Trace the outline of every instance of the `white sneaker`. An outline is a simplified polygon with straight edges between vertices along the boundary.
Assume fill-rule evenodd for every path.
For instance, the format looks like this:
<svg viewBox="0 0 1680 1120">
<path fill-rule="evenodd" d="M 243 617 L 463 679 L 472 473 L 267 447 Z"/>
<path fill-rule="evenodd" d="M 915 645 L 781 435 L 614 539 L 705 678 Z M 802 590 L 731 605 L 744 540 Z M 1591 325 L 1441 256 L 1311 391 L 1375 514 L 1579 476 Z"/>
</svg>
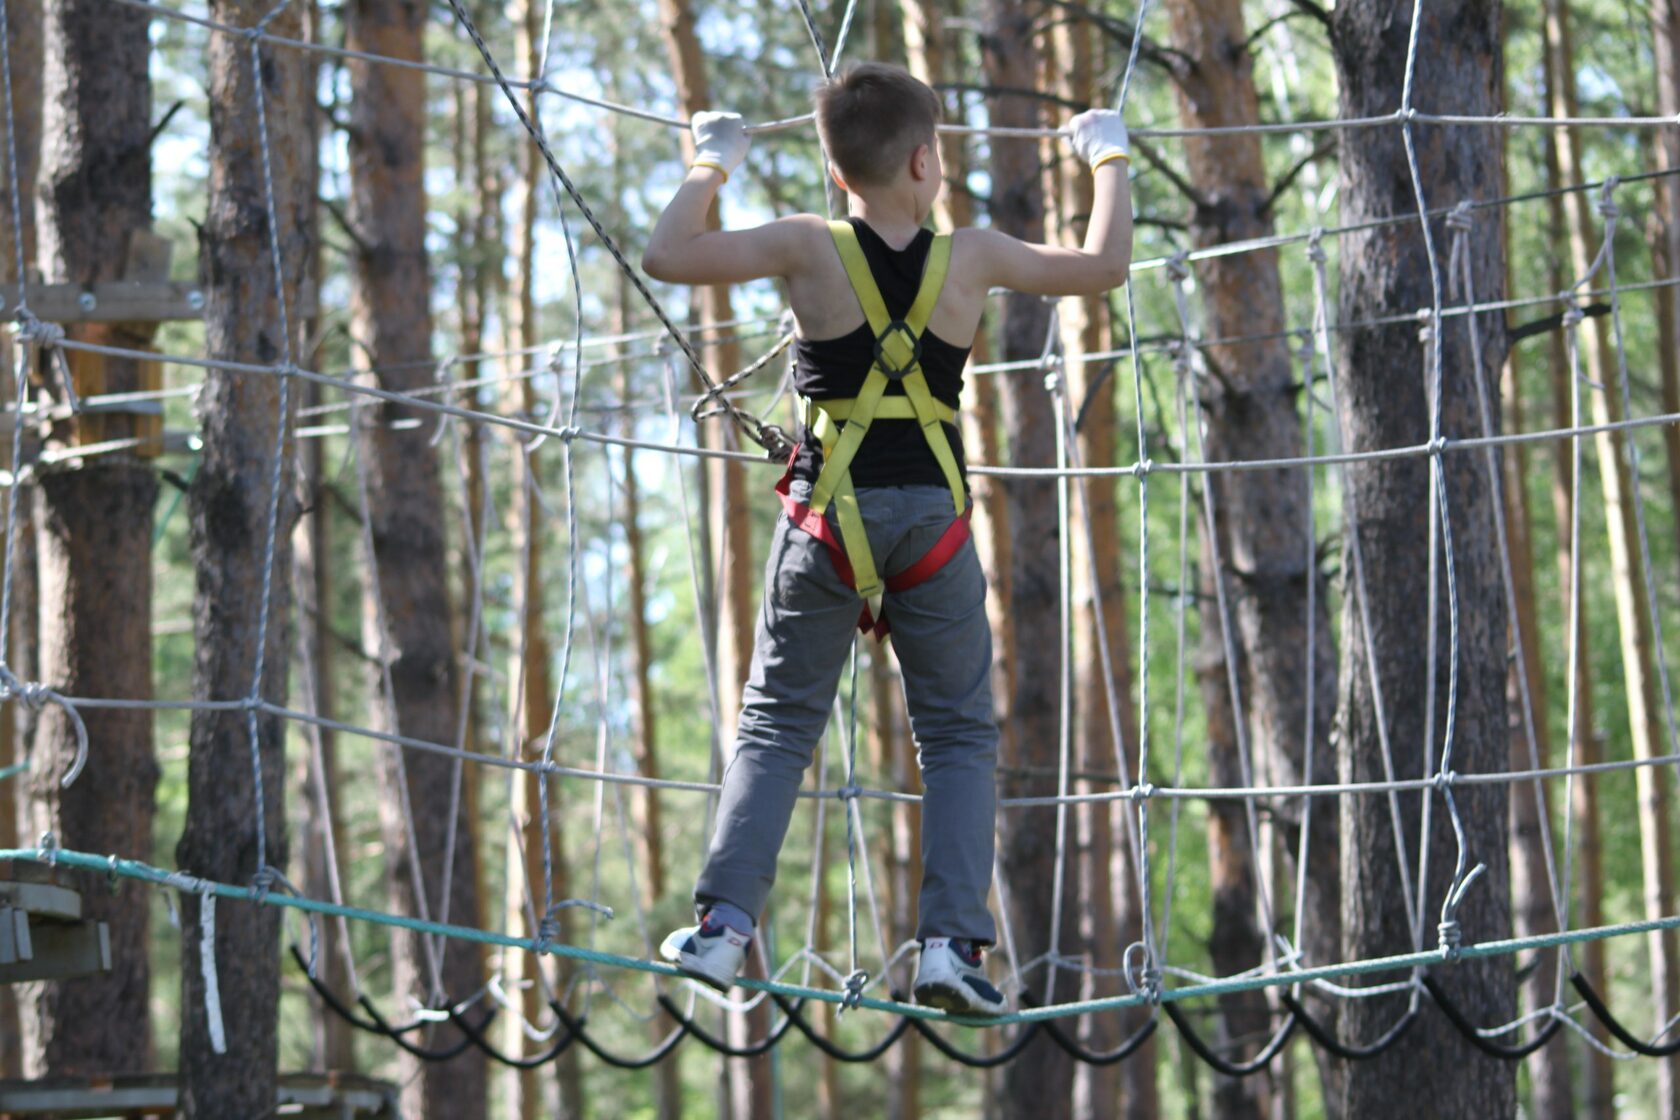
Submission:
<svg viewBox="0 0 1680 1120">
<path fill-rule="evenodd" d="M 708 915 L 699 925 L 677 929 L 666 937 L 660 947 L 660 957 L 674 964 L 686 975 L 725 993 L 730 989 L 742 967 L 752 942 L 751 937 L 722 924 L 713 922 Z"/>
<path fill-rule="evenodd" d="M 948 938 L 928 938 L 923 942 L 913 992 L 917 1004 L 960 1014 L 991 1016 L 1004 1014 L 1007 1009 L 1003 994 L 987 980 L 977 950 L 971 958 L 958 951 Z"/>
</svg>

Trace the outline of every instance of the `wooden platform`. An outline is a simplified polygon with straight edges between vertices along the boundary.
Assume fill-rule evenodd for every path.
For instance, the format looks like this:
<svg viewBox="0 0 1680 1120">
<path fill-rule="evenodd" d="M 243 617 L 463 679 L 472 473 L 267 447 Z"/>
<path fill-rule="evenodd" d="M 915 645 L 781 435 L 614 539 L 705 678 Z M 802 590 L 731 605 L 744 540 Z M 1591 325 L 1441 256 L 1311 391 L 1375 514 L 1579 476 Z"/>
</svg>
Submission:
<svg viewBox="0 0 1680 1120">
<path fill-rule="evenodd" d="M 83 919 L 81 896 L 75 891 L 52 884 L 6 880 L 0 882 L 0 984 L 63 979 L 109 971 L 112 962 L 107 923 Z"/>
<path fill-rule="evenodd" d="M 178 1088 L 174 1074 L 149 1074 L 90 1079 L 57 1079 L 37 1081 L 0 1080 L 0 1120 L 85 1120 L 175 1116 L 178 1103 Z M 388 1083 L 352 1074 L 293 1073 L 280 1075 L 274 1116 L 304 1120 L 354 1120 L 358 1118 L 398 1118 L 398 1088 Z"/>
</svg>

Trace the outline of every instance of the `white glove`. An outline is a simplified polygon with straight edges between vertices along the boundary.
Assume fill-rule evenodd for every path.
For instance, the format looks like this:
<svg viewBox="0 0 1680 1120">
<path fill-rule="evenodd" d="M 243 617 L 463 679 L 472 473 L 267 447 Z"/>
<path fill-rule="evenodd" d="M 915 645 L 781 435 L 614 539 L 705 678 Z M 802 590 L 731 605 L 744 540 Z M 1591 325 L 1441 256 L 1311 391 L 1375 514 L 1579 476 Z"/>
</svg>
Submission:
<svg viewBox="0 0 1680 1120">
<path fill-rule="evenodd" d="M 692 162 L 693 166 L 705 166 L 717 169 L 727 178 L 743 160 L 750 145 L 750 138 L 746 132 L 743 118 L 737 113 L 703 111 L 692 116 L 691 125 L 696 151 Z"/>
<path fill-rule="evenodd" d="M 1078 114 L 1069 121 L 1070 145 L 1074 153 L 1087 162 L 1093 170 L 1112 159 L 1129 159 L 1129 139 L 1127 131 L 1119 113 L 1112 110 L 1093 109 Z"/>
</svg>

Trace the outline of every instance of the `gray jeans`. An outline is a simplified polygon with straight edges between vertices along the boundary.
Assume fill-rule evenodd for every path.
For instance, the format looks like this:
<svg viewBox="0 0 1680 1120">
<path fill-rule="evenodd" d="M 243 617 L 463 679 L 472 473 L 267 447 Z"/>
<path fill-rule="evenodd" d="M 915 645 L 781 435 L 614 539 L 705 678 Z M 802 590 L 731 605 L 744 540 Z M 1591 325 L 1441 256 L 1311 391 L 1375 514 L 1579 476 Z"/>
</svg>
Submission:
<svg viewBox="0 0 1680 1120">
<path fill-rule="evenodd" d="M 714 835 L 694 894 L 698 904 L 728 901 L 758 919 L 763 912 L 798 791 L 828 721 L 862 606 L 859 596 L 839 579 L 826 545 L 779 517 L 765 573 L 765 590 L 736 742 L 725 771 Z M 993 864 L 997 732 L 991 697 L 992 643 L 985 607 L 986 584 L 972 540 L 930 579 L 902 593 L 887 593 L 885 604 L 924 787 L 921 809 L 923 877 L 918 909 L 918 937 L 960 937 L 990 944 L 996 927 L 986 905 Z M 885 578 L 914 564 L 933 546 L 952 521 L 951 494 L 940 486 L 859 488 L 858 500 L 878 570 Z M 807 499 L 810 486 L 794 482 L 794 498 Z"/>
</svg>

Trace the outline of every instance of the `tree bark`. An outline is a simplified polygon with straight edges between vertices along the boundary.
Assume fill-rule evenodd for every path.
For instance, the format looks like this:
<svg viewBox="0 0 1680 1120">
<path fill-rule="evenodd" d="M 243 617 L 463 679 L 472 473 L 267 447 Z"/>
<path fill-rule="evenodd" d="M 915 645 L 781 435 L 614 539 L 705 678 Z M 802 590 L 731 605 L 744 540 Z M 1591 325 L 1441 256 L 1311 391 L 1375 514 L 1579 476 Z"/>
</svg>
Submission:
<svg viewBox="0 0 1680 1120">
<path fill-rule="evenodd" d="M 751 663 L 757 603 L 753 591 L 750 503 L 743 466 L 735 461 L 710 461 L 705 469 L 708 477 L 710 538 L 716 550 L 713 571 L 722 574 L 716 588 L 718 712 L 720 726 L 732 732 L 738 721 L 741 695 Z M 711 107 L 708 77 L 690 0 L 658 0 L 669 62 L 675 75 L 680 112 L 690 117 Z M 775 1065 L 767 1055 L 728 1063 L 733 1109 L 738 1117 L 768 1115 L 773 1108 Z M 740 347 L 733 328 L 724 328 L 728 333 L 706 350 L 706 369 L 715 383 L 741 368 Z M 701 324 L 732 322 L 734 313 L 729 285 L 714 285 L 700 290 Z M 739 1041 L 762 1037 L 771 1025 L 767 1002 L 745 1016 L 732 1016 L 731 1033 Z M 707 424 L 701 439 L 714 446 L 736 446 L 736 431 L 727 417 Z M 762 953 L 749 955 L 744 975 L 762 978 Z M 716 201 L 707 216 L 708 229 L 722 228 Z M 692 137 L 684 132 L 685 161 L 693 155 Z"/>
<path fill-rule="evenodd" d="M 262 155 L 255 118 L 255 79 L 251 45 L 236 36 L 212 36 L 209 41 L 210 168 L 209 205 L 199 239 L 205 288 L 206 356 L 213 361 L 275 364 L 296 353 L 281 324 L 294 305 L 309 255 L 310 193 L 303 152 L 310 101 L 302 55 L 260 47 L 278 230 L 271 230 L 265 202 Z M 290 532 L 296 514 L 291 447 L 276 448 L 276 427 L 288 425 L 279 377 L 210 368 L 199 398 L 204 440 L 200 468 L 187 497 L 196 586 L 194 700 L 225 701 L 247 697 L 254 684 L 270 502 L 278 502 L 261 694 L 269 703 L 285 702 L 290 648 Z M 180 1109 L 190 1119 L 264 1115 L 275 1106 L 280 912 L 273 907 L 228 903 L 216 907 L 214 961 L 224 1013 L 226 1054 L 215 1053 L 209 1033 L 199 936 L 181 938 Z M 267 863 L 285 866 L 284 725 L 279 718 L 259 712 L 253 745 L 246 711 L 199 711 L 191 718 L 187 818 L 176 856 L 183 871 L 224 882 L 250 885 L 261 871 L 253 811 L 256 795 L 252 751 L 260 760 Z M 244 27 L 268 11 L 257 0 L 215 0 L 210 17 Z M 301 13 L 295 7 L 274 15 L 269 32 L 296 37 Z M 277 301 L 270 251 L 270 235 L 278 239 L 286 316 Z M 182 927 L 198 930 L 201 899 L 182 896 Z M 273 489 L 278 450 L 278 493 Z"/>
<path fill-rule="evenodd" d="M 1653 636 L 1649 608 L 1647 576 L 1639 544 L 1635 501 L 1639 501 L 1628 457 L 1630 448 L 1621 432 L 1601 431 L 1594 437 L 1606 524 L 1633 758 L 1647 761 L 1665 754 L 1652 657 Z M 1647 765 L 1635 770 L 1645 917 L 1654 918 L 1673 913 L 1674 905 L 1668 767 Z M 1587 328 L 1592 341 L 1583 347 L 1588 378 L 1598 387 L 1589 390 L 1592 425 L 1605 425 L 1622 419 L 1619 375 L 1610 322 L 1596 317 Z M 1577 105 L 1569 13 L 1555 0 L 1545 7 L 1556 84 L 1550 92 L 1553 113 L 1574 115 Z M 1672 931 L 1648 934 L 1652 1019 L 1665 1025 L 1680 1003 L 1680 973 L 1676 969 L 1676 941 Z M 1576 191 L 1566 207 L 1571 262 L 1575 277 L 1586 276 L 1600 238 L 1588 192 Z M 1680 1055 L 1656 1061 L 1660 1116 L 1673 1120 L 1680 1116 Z M 1581 139 L 1575 128 L 1557 132 L 1559 168 L 1567 182 L 1583 182 Z"/>
<path fill-rule="evenodd" d="M 1116 492 L 1113 480 L 1074 480 L 1073 516 L 1083 522 L 1070 541 L 1074 603 L 1077 614 L 1074 747 L 1078 770 L 1103 774 L 1117 769 L 1116 751 L 1123 753 L 1127 773 L 1136 772 L 1134 682 Z M 1095 973 L 1082 977 L 1080 1000 L 1124 994 L 1117 972 L 1124 947 L 1143 938 L 1132 851 L 1126 841 L 1130 805 L 1117 802 L 1079 805 L 1076 810 L 1079 859 L 1077 885 L 1081 940 Z M 1061 331 L 1069 404 L 1081 421 L 1076 435 L 1082 464 L 1113 463 L 1116 450 L 1113 362 L 1089 362 L 1085 355 L 1110 349 L 1112 342 L 1107 299 L 1094 297 L 1061 301 Z M 1074 1115 L 1082 1120 L 1153 1117 L 1158 1110 L 1153 1039 L 1125 1062 L 1110 1066 L 1081 1065 L 1075 1070 Z M 1095 62 L 1088 21 L 1059 21 L 1052 33 L 1054 63 L 1047 67 L 1058 95 L 1073 105 L 1093 103 Z M 1048 161 L 1058 193 L 1050 231 L 1064 245 L 1081 245 L 1092 206 L 1092 176 L 1054 140 Z M 1095 1050 L 1111 1049 L 1142 1026 L 1148 1016 L 1135 1011 L 1097 1016 L 1082 1024 L 1082 1041 Z M 1081 781 L 1080 793 L 1100 793 L 1099 785 Z M 1109 677 L 1099 650 L 1105 642 L 1109 653 Z M 1110 713 L 1111 693 L 1120 711 Z"/>
<path fill-rule="evenodd" d="M 1511 621 L 1513 639 L 1520 634 L 1519 660 L 1513 657 L 1507 685 L 1511 771 L 1551 767 L 1552 755 L 1545 669 L 1535 597 L 1532 525 L 1527 487 L 1529 456 L 1527 445 L 1517 444 L 1505 450 L 1507 469 L 1499 473 L 1515 613 Z M 1549 792 L 1543 782 L 1513 784 L 1510 795 L 1511 821 L 1510 847 L 1514 928 L 1519 937 L 1556 932 L 1557 922 L 1553 902 L 1560 885 L 1550 882 L 1542 831 L 1550 826 Z M 1529 1059 L 1530 1107 L 1537 1120 L 1569 1120 L 1574 1114 L 1573 1080 L 1568 1039 L 1556 1036 Z M 1526 1008 L 1532 1010 L 1549 1005 L 1555 998 L 1561 955 L 1556 951 L 1542 951 L 1534 957 Z M 1508 354 L 1500 377 L 1504 424 L 1511 431 L 1524 431 L 1519 352 L 1514 347 Z M 1501 153 L 1501 196 L 1509 196 L 1510 137 L 1506 136 Z M 1510 210 L 1501 213 L 1501 231 L 1509 245 Z M 1514 260 L 1506 259 L 1507 290 L 1513 287 Z"/>
<path fill-rule="evenodd" d="M 0 274 L 16 281 L 16 235 L 21 232 L 25 273 L 35 267 L 34 189 L 41 147 L 42 15 L 40 0 L 18 0 L 7 7 L 13 106 L 12 124 L 17 160 L 18 207 L 23 227 L 14 231 L 8 196 L 0 195 L 6 207 L 0 228 Z M 35 649 L 34 580 L 22 578 L 34 554 L 30 515 L 34 490 L 20 488 L 13 497 L 18 504 L 19 531 L 13 541 L 0 532 L 0 546 L 11 549 L 13 606 L 10 634 L 0 634 L 12 670 L 23 680 L 39 679 L 21 663 L 23 651 Z M 17 986 L 0 987 L 0 1077 L 22 1076 L 22 1034 Z M 15 704 L 0 723 L 0 769 L 22 760 L 33 726 L 26 705 Z M 27 804 L 25 782 L 15 779 L 0 782 L 0 844 L 16 847 Z M 29 358 L 13 349 L 9 336 L 5 336 L 6 358 L 1 375 L 0 401 L 13 398 L 15 362 Z M 0 440 L 0 449 L 10 462 L 10 440 Z M 10 156 L 0 151 L 0 170 Z M 0 876 L 16 874 L 7 868 Z"/>
<path fill-rule="evenodd" d="M 1334 760 L 1328 739 L 1335 694 L 1334 655 L 1324 582 L 1317 569 L 1308 475 L 1302 470 L 1210 474 L 1204 484 L 1215 505 L 1217 555 L 1239 658 L 1243 711 L 1237 714 L 1250 732 L 1251 766 L 1265 762 L 1279 785 L 1334 781 Z M 1214 461 L 1285 458 L 1301 455 L 1298 390 L 1283 329 L 1285 308 L 1275 249 L 1209 258 L 1196 264 L 1208 337 L 1273 336 L 1257 342 L 1213 344 L 1201 356 L 1214 374 L 1201 388 L 1207 459 Z M 1242 127 L 1259 123 L 1258 99 L 1241 5 L 1233 0 L 1179 0 L 1169 6 L 1172 46 L 1184 57 L 1174 70 L 1179 116 L 1185 128 Z M 1197 248 L 1271 236 L 1270 192 L 1258 134 L 1197 137 L 1184 145 L 1192 190 L 1191 237 Z M 1336 819 L 1325 803 L 1313 807 L 1302 924 L 1306 960 L 1328 962 L 1340 955 L 1340 900 L 1333 868 L 1339 864 Z M 1299 797 L 1271 807 L 1286 868 L 1295 869 L 1308 801 Z M 1326 1100 L 1335 1101 L 1335 1066 L 1317 1050 Z M 1228 690 L 1228 681 L 1209 675 L 1203 690 Z M 1209 647 L 1204 655 L 1224 665 L 1223 649 Z M 1247 847 L 1246 828 L 1229 832 Z M 1315 748 L 1310 769 L 1307 758 L 1308 735 Z M 1334 1030 L 1334 1006 L 1323 1009 Z M 1235 754 L 1231 774 L 1241 779 Z M 1209 621 L 1203 633 L 1219 634 Z M 1306 708 L 1311 679 L 1312 711 Z"/>
<path fill-rule="evenodd" d="M 425 237 L 424 139 L 425 82 L 418 71 L 354 60 L 347 64 L 353 96 L 348 134 L 351 189 L 347 214 L 357 240 L 351 290 L 351 325 L 363 379 L 387 391 L 408 392 L 431 384 L 434 376 Z M 367 475 L 378 596 L 363 594 L 364 642 L 386 660 L 394 697 L 387 730 L 434 743 L 454 744 L 458 734 L 459 686 L 451 620 L 442 494 L 437 454 L 428 441 L 430 426 L 394 431 L 393 421 L 421 414 L 384 402 L 368 405 L 357 439 Z M 462 764 L 442 755 L 381 749 L 381 820 L 392 906 L 401 912 L 470 921 L 478 911 L 477 867 L 465 797 L 458 798 Z M 420 1063 L 405 1055 L 400 1064 L 404 1112 L 422 1118 L 482 1116 L 486 1106 L 486 1073 L 483 1053 L 471 1047 L 449 1062 Z M 443 940 L 438 976 L 431 975 L 424 939 L 405 933 L 393 935 L 395 989 L 436 1007 L 438 999 L 465 1000 L 483 985 L 479 951 L 472 945 Z M 409 0 L 354 0 L 344 8 L 346 47 L 396 58 L 421 60 L 425 6 Z M 458 1035 L 456 1028 L 439 1026 L 426 1036 L 444 1044 Z M 412 833 L 403 818 L 412 809 Z"/>
<path fill-rule="evenodd" d="M 1657 107 L 1659 115 L 1680 119 L 1680 4 L 1673 0 L 1650 0 Z M 1665 412 L 1680 412 L 1680 289 L 1672 287 L 1654 292 L 1659 330 L 1658 360 L 1661 377 L 1662 406 Z M 1657 181 L 1657 221 L 1660 235 L 1653 239 L 1653 275 L 1658 278 L 1674 277 L 1680 269 L 1680 187 L 1672 177 Z M 1671 508 L 1680 510 L 1680 426 L 1662 425 Z M 1654 134 L 1658 170 L 1680 171 L 1680 129 L 1661 129 Z"/>
<path fill-rule="evenodd" d="M 49 282 L 86 283 L 124 278 L 135 239 L 149 236 L 152 211 L 147 16 L 85 0 L 52 4 L 45 17 L 44 136 L 38 187 L 40 260 Z M 95 457 L 72 469 L 41 475 L 38 530 L 41 678 L 65 694 L 152 699 L 150 542 L 158 480 L 148 464 L 130 456 Z M 112 970 L 104 973 L 27 987 L 21 996 L 26 1070 L 41 1077 L 143 1070 L 150 1064 L 148 892 L 133 883 L 111 892 L 97 875 L 59 872 L 54 877 L 82 891 L 85 917 L 109 924 Z M 77 736 L 64 710 L 50 705 L 39 716 L 28 787 L 31 839 L 49 831 L 65 848 L 149 858 L 156 782 L 152 715 L 146 710 L 85 710 L 90 748 L 86 772 L 67 790 L 59 782 L 77 753 Z M 82 394 L 135 391 L 144 387 L 140 361 L 60 351 Z M 62 446 L 135 435 L 133 414 L 110 413 L 93 420 L 71 418 L 55 425 L 50 440 Z M 71 340 L 140 349 L 151 342 L 155 323 L 68 324 Z M 48 377 L 56 401 L 63 399 L 60 377 Z"/>
<path fill-rule="evenodd" d="M 1352 465 L 1344 495 L 1350 528 L 1362 548 L 1366 604 L 1397 777 L 1427 777 L 1440 765 L 1449 673 L 1445 580 L 1440 581 L 1440 661 L 1434 698 L 1427 696 L 1423 604 L 1429 602 L 1432 460 L 1418 458 Z M 1491 527 L 1498 496 L 1474 457 L 1445 455 L 1433 461 L 1443 474 L 1454 545 L 1450 559 L 1457 580 L 1459 673 L 1452 769 L 1462 773 L 1499 772 L 1506 762 L 1505 606 Z M 1428 849 L 1429 878 L 1417 883 L 1425 928 L 1433 924 L 1450 880 L 1456 853 L 1443 796 L 1433 792 L 1431 827 L 1423 836 L 1420 795 L 1398 795 L 1405 848 L 1397 853 L 1387 797 L 1371 794 L 1340 799 L 1344 960 L 1368 959 L 1412 948 L 1408 914 L 1397 886 L 1396 856 L 1410 861 L 1419 838 Z M 1510 1116 L 1516 1106 L 1513 1069 L 1477 1052 L 1438 1015 L 1428 1014 L 1381 1057 L 1346 1066 L 1341 1112 L 1350 1117 L 1402 1116 L 1424 1100 L 1440 1118 Z M 1346 447 L 1353 452 L 1423 443 L 1431 436 L 1425 347 L 1415 323 L 1343 331 L 1336 372 Z M 1497 112 L 1502 81 L 1499 4 L 1454 1 L 1423 6 L 1415 78 L 1419 110 L 1485 115 Z M 1334 9 L 1332 35 L 1342 117 L 1391 113 L 1400 102 L 1411 26 L 1408 11 L 1378 0 L 1353 0 Z M 1338 319 L 1345 323 L 1431 305 L 1430 269 L 1417 222 L 1343 235 Z M 1504 786 L 1452 789 L 1464 823 L 1469 860 L 1488 867 L 1456 912 L 1466 944 L 1506 937 L 1510 927 Z M 1340 177 L 1343 224 L 1413 212 L 1417 208 L 1399 126 L 1354 131 L 1342 136 Z M 1362 611 L 1350 604 L 1343 625 L 1338 777 L 1345 782 L 1381 781 L 1384 771 Z M 1415 127 L 1422 191 L 1432 207 L 1497 194 L 1498 146 L 1486 132 L 1463 128 Z M 1514 987 L 1509 961 L 1463 961 L 1435 976 L 1473 1022 L 1491 1024 L 1512 1018 Z M 1459 318 L 1442 328 L 1441 434 L 1459 437 L 1479 431 L 1466 322 Z M 1498 227 L 1484 222 L 1467 235 L 1480 300 L 1498 301 L 1504 290 Z M 1405 1011 L 1406 995 L 1348 1001 L 1343 1036 L 1353 1044 L 1372 1040 Z M 1501 318 L 1477 316 L 1483 376 L 1496 376 L 1506 350 Z M 1436 224 L 1435 245 L 1445 253 L 1445 228 Z"/>
<path fill-rule="evenodd" d="M 1003 723 L 1009 728 L 1000 774 L 999 797 L 1053 795 L 1059 736 L 1057 695 L 1062 653 L 1058 627 L 1059 573 L 1056 487 L 1054 481 L 1016 479 L 1004 490 L 1012 537 L 1010 612 L 1018 650 L 1033 651 L 1017 663 Z M 1000 919 L 1015 922 L 1017 951 L 1027 961 L 1054 949 L 1048 939 L 1057 866 L 1054 833 L 1047 816 L 1030 811 L 1004 814 L 999 819 L 1000 859 L 1009 912 Z M 1045 209 L 1037 146 L 1032 140 L 992 138 L 992 226 L 1024 240 L 1042 241 Z M 1038 77 L 1038 53 L 1032 31 L 1043 10 L 1036 0 L 988 0 L 983 10 L 982 65 L 989 86 L 1001 90 L 1033 88 Z M 1064 1052 L 1040 1040 L 1004 1070 L 999 1104 L 1005 1111 L 1057 1119 L 1071 1116 L 1073 1064 Z M 1056 439 L 1054 413 L 1039 370 L 1000 374 L 1001 413 L 1014 466 L 1047 466 L 1054 462 Z M 1038 298 L 1013 293 L 1004 298 L 1000 327 L 1003 361 L 1029 360 L 1042 354 L 1048 323 L 1047 305 Z M 989 115 L 993 126 L 1038 127 L 1040 123 L 1038 101 L 1006 94 L 989 99 Z"/>
</svg>

